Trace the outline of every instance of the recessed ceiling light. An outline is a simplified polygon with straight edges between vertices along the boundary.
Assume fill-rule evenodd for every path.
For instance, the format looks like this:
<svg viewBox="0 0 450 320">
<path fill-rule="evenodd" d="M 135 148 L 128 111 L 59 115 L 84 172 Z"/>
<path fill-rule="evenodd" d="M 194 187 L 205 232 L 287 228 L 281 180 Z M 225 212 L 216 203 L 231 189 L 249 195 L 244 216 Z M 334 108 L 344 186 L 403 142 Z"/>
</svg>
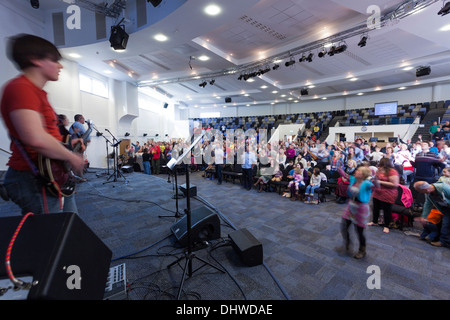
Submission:
<svg viewBox="0 0 450 320">
<path fill-rule="evenodd" d="M 264 89 L 268 88 L 268 86 L 264 85 L 263 85 L 259 88 Z"/>
<path fill-rule="evenodd" d="M 204 10 L 205 13 L 212 16 L 218 15 L 222 10 L 218 5 L 212 4 L 207 6 L 206 6 Z"/>
<path fill-rule="evenodd" d="M 402 90 L 406 89 L 407 88 L 403 86 L 404 87 L 400 87 L 397 89 Z"/>
<path fill-rule="evenodd" d="M 309 85 L 308 88 L 311 88 L 309 89 L 314 88 L 315 88 L 315 85 Z"/>
<path fill-rule="evenodd" d="M 273 94 L 275 94 L 279 92 L 275 90 L 276 91 L 272 91 Z"/>
<path fill-rule="evenodd" d="M 355 77 L 352 78 L 350 78 L 349 81 L 356 81 L 359 79 Z"/>
<path fill-rule="evenodd" d="M 446 24 L 448 25 L 445 25 L 438 30 L 440 31 L 450 31 L 450 24 Z"/>
<path fill-rule="evenodd" d="M 326 100 L 328 98 L 326 97 L 322 97 L 322 100 Z"/>
<path fill-rule="evenodd" d="M 162 34 L 158 34 L 154 36 L 154 39 L 158 41 L 163 42 L 168 40 L 167 36 L 166 36 Z"/>
<path fill-rule="evenodd" d="M 202 61 L 206 61 L 210 59 L 208 56 L 204 55 L 200 56 L 197 58 Z"/>
<path fill-rule="evenodd" d="M 415 67 L 409 66 L 405 67 L 401 70 L 407 71 L 411 70 Z"/>
<path fill-rule="evenodd" d="M 80 57 L 82 56 L 76 53 L 71 53 L 67 55 L 71 56 L 70 57 L 78 59 L 78 58 L 82 58 Z"/>
<path fill-rule="evenodd" d="M 364 94 L 365 93 L 360 92 L 356 94 L 360 96 Z"/>
</svg>

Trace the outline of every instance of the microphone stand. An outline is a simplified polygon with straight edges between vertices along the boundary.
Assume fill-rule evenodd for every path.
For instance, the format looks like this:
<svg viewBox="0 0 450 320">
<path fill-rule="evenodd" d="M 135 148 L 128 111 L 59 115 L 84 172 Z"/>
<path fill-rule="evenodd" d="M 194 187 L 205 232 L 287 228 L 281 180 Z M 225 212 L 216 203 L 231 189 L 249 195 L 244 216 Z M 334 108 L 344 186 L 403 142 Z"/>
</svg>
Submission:
<svg viewBox="0 0 450 320">
<path fill-rule="evenodd" d="M 225 274 L 225 271 L 213 265 L 209 262 L 203 259 L 198 257 L 192 252 L 191 233 L 191 218 L 190 195 L 190 188 L 189 171 L 190 157 L 189 162 L 185 163 L 186 177 L 186 195 L 187 207 L 185 211 L 187 218 L 187 251 L 185 254 L 185 256 L 178 259 L 167 266 L 168 269 L 182 260 L 185 259 L 185 264 L 183 269 L 183 273 L 178 292 L 177 296 L 177 300 L 180 300 L 180 298 L 186 276 L 192 277 L 193 273 L 201 268 L 206 265 L 208 265 L 213 268 Z M 200 141 L 204 134 L 204 133 L 200 135 L 185 152 L 176 160 L 172 158 L 167 165 L 172 170 L 176 165 L 179 162 L 188 155 L 190 156 L 192 148 Z M 192 263 L 193 259 L 199 260 L 204 263 L 194 271 L 192 269 Z"/>
<path fill-rule="evenodd" d="M 107 163 L 107 171 L 106 173 L 104 172 L 99 175 L 106 175 L 104 174 L 110 175 L 109 167 L 110 169 L 109 162 L 108 154 L 109 154 L 108 144 L 112 144 L 109 139 L 104 136 L 102 132 L 100 132 L 94 125 L 93 127 L 97 132 L 97 136 L 102 136 L 105 140 L 106 147 Z"/>
<path fill-rule="evenodd" d="M 176 165 L 173 169 L 175 180 L 174 179 L 175 186 L 174 184 L 175 189 L 175 193 L 174 197 L 176 200 L 176 211 L 174 216 L 160 215 L 159 216 L 160 218 L 165 217 L 169 217 L 178 218 L 182 217 L 182 214 L 180 214 L 178 209 L 179 209 L 178 199 L 183 197 L 180 194 L 180 197 L 178 193 L 177 174 L 177 169 Z M 169 168 L 169 170 L 170 170 L 172 171 L 173 170 Z M 170 176 L 170 171 L 169 173 L 169 178 Z M 169 180 L 168 182 L 170 182 Z"/>
<path fill-rule="evenodd" d="M 117 140 L 111 132 L 107 129 L 104 130 L 111 134 L 114 144 L 112 145 L 113 149 L 114 157 L 114 172 L 108 177 L 107 181 L 102 184 L 105 184 L 109 182 L 117 182 L 117 178 L 120 177 L 124 178 L 125 179 L 125 183 L 128 183 L 128 180 L 121 174 L 119 169 L 118 166 L 118 159 L 117 161 L 118 155 L 118 146 L 120 145 L 121 141 Z M 113 181 L 109 181 L 113 176 L 114 178 L 114 180 Z"/>
</svg>

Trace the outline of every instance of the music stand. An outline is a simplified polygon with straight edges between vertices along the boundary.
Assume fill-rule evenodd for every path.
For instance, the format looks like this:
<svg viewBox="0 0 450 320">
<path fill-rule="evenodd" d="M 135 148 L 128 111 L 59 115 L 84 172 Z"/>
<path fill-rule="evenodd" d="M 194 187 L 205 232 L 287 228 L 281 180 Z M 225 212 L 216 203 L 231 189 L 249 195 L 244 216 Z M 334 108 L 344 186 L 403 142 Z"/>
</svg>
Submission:
<svg viewBox="0 0 450 320">
<path fill-rule="evenodd" d="M 104 129 L 110 133 L 113 139 L 113 143 L 115 140 L 115 142 L 112 146 L 113 148 L 114 160 L 113 164 L 114 168 L 114 172 L 108 177 L 107 181 L 102 184 L 105 184 L 111 182 L 116 182 L 118 181 L 118 177 L 120 177 L 124 178 L 126 183 L 128 183 L 128 182 L 127 178 L 122 175 L 118 167 L 118 159 L 117 161 L 118 155 L 118 147 L 120 144 L 122 140 L 117 140 L 111 132 L 108 129 Z M 108 181 L 113 177 L 114 177 L 113 181 Z"/>
<path fill-rule="evenodd" d="M 182 278 L 180 284 L 177 296 L 177 300 L 181 299 L 180 298 L 186 275 L 188 275 L 188 277 L 192 277 L 193 272 L 192 267 L 192 260 L 197 259 L 205 264 L 194 271 L 196 271 L 203 267 L 203 266 L 208 265 L 213 268 L 225 274 L 225 271 L 213 265 L 209 262 L 203 259 L 198 257 L 192 252 L 191 233 L 191 219 L 190 196 L 190 190 L 189 172 L 190 154 L 192 149 L 201 139 L 205 135 L 202 133 L 197 138 L 183 153 L 177 160 L 172 158 L 167 165 L 171 170 L 189 154 L 189 163 L 185 163 L 186 179 L 186 203 L 187 207 L 185 211 L 187 219 L 187 251 L 184 257 L 182 257 L 173 262 L 166 267 L 169 268 L 184 259 L 186 260 L 184 265 Z"/>
</svg>

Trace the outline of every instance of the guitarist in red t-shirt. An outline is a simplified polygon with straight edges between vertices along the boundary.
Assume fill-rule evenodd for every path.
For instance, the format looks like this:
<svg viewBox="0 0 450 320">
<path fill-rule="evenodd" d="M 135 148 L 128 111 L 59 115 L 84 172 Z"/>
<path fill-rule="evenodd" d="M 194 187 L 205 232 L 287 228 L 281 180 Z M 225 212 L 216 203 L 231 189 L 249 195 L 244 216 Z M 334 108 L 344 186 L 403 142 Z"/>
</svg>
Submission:
<svg viewBox="0 0 450 320">
<path fill-rule="evenodd" d="M 23 73 L 5 85 L 1 99 L 1 114 L 9 134 L 12 138 L 11 147 L 12 154 L 8 162 L 9 167 L 5 176 L 4 184 L 10 198 L 22 208 L 22 215 L 31 212 L 36 214 L 46 212 L 78 212 L 73 195 L 66 197 L 61 202 L 61 197 L 52 195 L 43 188 L 42 180 L 36 172 L 37 162 L 39 154 L 51 159 L 67 162 L 75 173 L 82 170 L 84 163 L 81 156 L 71 152 L 62 145 L 62 138 L 57 125 L 58 121 L 57 115 L 47 99 L 47 93 L 42 89 L 48 81 L 58 81 L 59 73 L 63 67 L 60 63 L 61 56 L 56 47 L 48 41 L 39 37 L 31 35 L 20 35 L 9 40 L 8 55 Z"/>
</svg>

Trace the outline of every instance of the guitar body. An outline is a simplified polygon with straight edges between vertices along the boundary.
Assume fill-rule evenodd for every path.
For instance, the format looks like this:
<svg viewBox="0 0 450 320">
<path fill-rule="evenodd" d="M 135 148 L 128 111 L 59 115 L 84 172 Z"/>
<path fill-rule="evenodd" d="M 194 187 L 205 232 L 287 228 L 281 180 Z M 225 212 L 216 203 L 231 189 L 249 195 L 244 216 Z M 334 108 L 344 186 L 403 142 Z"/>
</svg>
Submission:
<svg viewBox="0 0 450 320">
<path fill-rule="evenodd" d="M 67 197 L 71 195 L 75 192 L 76 183 L 74 179 L 70 170 L 64 161 L 50 159 L 43 156 L 39 154 L 38 161 L 38 169 L 40 174 L 44 181 L 46 188 L 55 196 L 60 196 Z"/>
</svg>

